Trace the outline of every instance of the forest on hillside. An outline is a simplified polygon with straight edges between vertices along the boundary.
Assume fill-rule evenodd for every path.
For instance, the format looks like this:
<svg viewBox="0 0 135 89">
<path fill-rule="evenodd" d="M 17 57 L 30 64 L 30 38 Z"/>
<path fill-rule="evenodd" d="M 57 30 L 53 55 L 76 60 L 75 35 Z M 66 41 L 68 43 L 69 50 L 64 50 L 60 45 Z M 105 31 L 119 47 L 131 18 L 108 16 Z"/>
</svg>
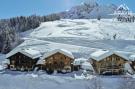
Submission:
<svg viewBox="0 0 135 89">
<path fill-rule="evenodd" d="M 51 21 L 58 20 L 61 18 L 56 14 L 50 14 L 52 15 L 43 16 L 39 16 L 33 15 L 25 17 L 27 16 L 14 17 L 9 19 L 1 19 L 0 22 L 0 53 L 6 53 L 8 52 L 18 45 L 23 42 L 23 41 L 20 36 L 20 33 L 23 32 L 33 29 L 37 28 L 40 24 L 42 22 Z"/>
</svg>

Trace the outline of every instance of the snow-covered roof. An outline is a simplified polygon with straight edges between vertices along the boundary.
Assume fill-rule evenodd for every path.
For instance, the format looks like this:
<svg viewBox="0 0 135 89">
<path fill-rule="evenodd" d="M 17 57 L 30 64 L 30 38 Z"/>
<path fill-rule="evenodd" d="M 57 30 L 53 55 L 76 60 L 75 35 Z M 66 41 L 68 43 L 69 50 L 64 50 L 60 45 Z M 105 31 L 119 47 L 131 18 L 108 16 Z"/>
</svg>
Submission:
<svg viewBox="0 0 135 89">
<path fill-rule="evenodd" d="M 120 15 L 125 16 L 130 15 L 134 15 L 134 13 L 132 13 L 132 12 L 128 7 L 126 4 L 121 4 L 116 10 L 113 14 L 109 14 L 112 15 Z"/>
<path fill-rule="evenodd" d="M 80 65 L 85 62 L 89 60 L 85 58 L 78 58 L 76 59 L 75 59 L 73 63 L 75 64 L 73 65 Z"/>
<path fill-rule="evenodd" d="M 74 58 L 73 54 L 69 51 L 64 49 L 56 49 L 51 51 L 47 53 L 46 52 L 42 59 L 46 58 L 56 53 L 58 53 L 58 52 L 63 54 L 73 59 L 74 59 Z"/>
<path fill-rule="evenodd" d="M 129 11 L 129 9 L 127 5 L 125 4 L 121 4 L 117 9 L 117 11 Z"/>
<path fill-rule="evenodd" d="M 89 59 L 83 58 L 79 58 L 75 59 L 75 61 L 87 61 Z"/>
<path fill-rule="evenodd" d="M 135 54 L 131 54 L 133 55 L 130 55 L 129 59 L 132 61 L 135 61 Z"/>
<path fill-rule="evenodd" d="M 8 58 L 13 55 L 19 52 L 33 59 L 40 57 L 41 57 L 41 53 L 37 50 L 32 49 L 28 48 L 24 49 L 21 49 L 13 50 L 6 55 L 6 58 Z"/>
<path fill-rule="evenodd" d="M 84 62 L 83 64 L 82 62 L 81 68 L 85 69 L 88 70 L 86 69 L 93 70 L 94 72 L 93 66 L 89 63 L 91 62 Z"/>
<path fill-rule="evenodd" d="M 90 55 L 90 58 L 94 59 L 98 61 L 99 61 L 112 54 L 112 52 L 108 50 L 99 50 L 95 52 Z"/>
<path fill-rule="evenodd" d="M 95 52 L 90 55 L 90 59 L 91 58 L 95 60 L 99 61 L 105 58 L 114 54 L 115 54 L 127 60 L 129 60 L 129 56 L 128 58 L 129 54 L 128 52 L 117 51 L 105 50 L 99 50 Z"/>
<path fill-rule="evenodd" d="M 44 64 L 44 61 L 45 60 L 42 59 L 38 60 L 39 61 L 35 64 Z"/>
</svg>

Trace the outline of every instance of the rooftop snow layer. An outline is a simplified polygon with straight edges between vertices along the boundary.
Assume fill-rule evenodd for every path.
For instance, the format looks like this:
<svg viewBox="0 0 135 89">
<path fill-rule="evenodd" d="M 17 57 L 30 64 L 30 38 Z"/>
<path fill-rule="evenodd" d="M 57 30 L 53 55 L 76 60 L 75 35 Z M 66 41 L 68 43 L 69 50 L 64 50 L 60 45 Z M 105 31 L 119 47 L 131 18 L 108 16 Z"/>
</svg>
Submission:
<svg viewBox="0 0 135 89">
<path fill-rule="evenodd" d="M 63 54 L 73 59 L 74 59 L 74 58 L 73 54 L 69 51 L 64 49 L 56 49 L 51 51 L 47 53 L 45 53 L 45 56 L 44 54 L 43 59 L 48 57 L 58 52 Z"/>
<path fill-rule="evenodd" d="M 125 60 L 129 60 L 129 56 L 133 53 L 121 51 L 117 51 L 105 50 L 99 50 L 95 52 L 90 55 L 90 59 L 91 58 L 95 60 L 99 61 L 105 58 L 114 54 L 115 54 L 125 59 Z"/>
<path fill-rule="evenodd" d="M 41 55 L 39 51 L 29 48 L 25 48 L 27 49 L 17 49 L 13 50 L 6 55 L 6 59 L 7 58 L 19 52 L 23 54 L 28 56 L 29 57 L 33 59 L 40 57 Z"/>
<path fill-rule="evenodd" d="M 129 11 L 129 7 L 125 4 L 122 4 L 116 9 L 119 10 Z"/>
<path fill-rule="evenodd" d="M 74 60 L 74 65 L 81 65 L 83 63 L 88 61 L 88 59 L 84 58 L 78 58 Z"/>
</svg>

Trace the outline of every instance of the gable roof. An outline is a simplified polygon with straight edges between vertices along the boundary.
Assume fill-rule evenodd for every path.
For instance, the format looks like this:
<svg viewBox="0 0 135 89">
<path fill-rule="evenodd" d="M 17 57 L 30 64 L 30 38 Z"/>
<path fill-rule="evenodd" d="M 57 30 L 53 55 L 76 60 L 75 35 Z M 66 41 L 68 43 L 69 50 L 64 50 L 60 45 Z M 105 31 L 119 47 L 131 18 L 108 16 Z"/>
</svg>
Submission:
<svg viewBox="0 0 135 89">
<path fill-rule="evenodd" d="M 103 60 L 105 58 L 114 54 L 119 56 L 125 59 L 125 60 L 129 60 L 129 57 L 127 57 L 131 54 L 128 52 L 117 51 L 103 50 L 99 50 L 95 52 L 90 55 L 90 58 L 95 59 L 93 60 L 99 61 Z"/>
<path fill-rule="evenodd" d="M 129 9 L 127 5 L 125 4 L 121 4 L 117 9 L 117 11 L 129 11 Z"/>
<path fill-rule="evenodd" d="M 44 59 L 48 57 L 54 55 L 52 54 L 58 53 L 58 52 L 67 56 L 73 59 L 74 59 L 74 57 L 72 53 L 64 49 L 57 49 L 53 50 L 45 54 L 42 59 Z"/>
<path fill-rule="evenodd" d="M 27 48 L 25 49 L 21 49 L 13 50 L 6 55 L 6 58 L 8 58 L 16 54 L 16 53 L 20 53 L 19 52 L 33 59 L 40 57 L 41 57 L 41 53 L 38 51 L 33 49 Z"/>
</svg>

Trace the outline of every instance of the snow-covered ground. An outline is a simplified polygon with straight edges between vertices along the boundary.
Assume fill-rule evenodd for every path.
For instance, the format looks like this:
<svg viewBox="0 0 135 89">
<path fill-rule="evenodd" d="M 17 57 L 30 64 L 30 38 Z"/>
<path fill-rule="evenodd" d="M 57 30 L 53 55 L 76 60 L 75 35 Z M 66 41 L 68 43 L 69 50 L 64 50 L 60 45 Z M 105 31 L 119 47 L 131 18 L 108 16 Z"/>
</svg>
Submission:
<svg viewBox="0 0 135 89">
<path fill-rule="evenodd" d="M 13 74 L 12 71 L 10 74 L 6 73 L 4 74 L 0 74 L 0 89 L 131 89 L 135 89 L 131 87 L 134 87 L 134 83 L 131 84 L 129 79 L 119 77 L 115 76 L 110 76 L 102 77 L 95 77 L 89 80 L 83 79 L 84 80 L 78 79 L 77 79 L 70 77 L 61 76 L 57 76 L 42 74 L 23 73 L 17 73 Z M 129 87 L 130 86 L 130 88 L 127 88 L 125 87 Z M 133 81 L 135 80 L 130 79 Z"/>
<path fill-rule="evenodd" d="M 95 51 L 98 49 L 110 49 L 117 50 L 130 51 L 135 52 L 135 41 L 133 40 L 135 35 L 135 30 L 134 32 L 135 24 L 135 23 L 124 23 L 116 21 L 113 19 L 101 19 L 101 21 L 99 21 L 95 19 L 77 19 L 73 20 L 69 19 L 60 19 L 62 20 L 48 22 L 42 23 L 39 27 L 35 29 L 30 31 L 25 37 L 24 35 L 25 42 L 18 46 L 15 50 L 19 47 L 23 48 L 22 47 L 26 48 L 26 47 L 38 50 L 42 53 L 47 52 L 54 49 L 66 49 L 72 52 L 73 52 L 74 55 L 78 57 L 89 58 L 90 53 Z"/>
<path fill-rule="evenodd" d="M 4 54 L 0 54 L 0 65 L 2 62 L 3 61 L 5 60 L 5 55 Z"/>
<path fill-rule="evenodd" d="M 115 21 L 112 19 L 103 19 L 100 21 L 94 20 L 96 19 L 90 20 L 86 19 L 88 20 L 83 19 L 77 20 L 62 19 L 62 20 L 50 22 L 42 23 L 39 27 L 34 30 L 32 30 L 25 35 L 25 33 L 21 35 L 23 35 L 25 41 L 20 45 L 16 48 L 13 50 L 17 50 L 21 48 L 29 48 L 37 50 L 39 50 L 42 54 L 50 51 L 56 49 L 65 49 L 72 52 L 76 59 L 77 58 L 81 58 L 88 59 L 91 53 L 99 49 L 107 49 L 120 50 L 132 52 L 135 52 L 135 33 L 134 29 L 135 27 L 135 23 L 123 23 Z M 134 87 L 130 89 L 134 89 L 135 89 L 134 82 L 135 80 L 133 79 L 128 78 L 124 78 L 120 76 L 102 76 L 100 77 L 98 76 L 88 80 L 84 79 L 77 79 L 73 78 L 74 73 L 67 74 L 63 75 L 64 74 L 52 75 L 46 75 L 46 73 L 39 74 L 39 73 L 34 74 L 30 73 L 20 72 L 14 72 L 8 71 L 10 72 L 4 72 L 0 73 L 0 89 L 53 89 L 129 89 L 131 88 L 126 88 L 127 86 Z M 0 57 L 0 64 L 5 58 L 5 56 L 1 54 Z M 116 39 L 118 40 L 113 40 Z"/>
<path fill-rule="evenodd" d="M 30 36 L 36 38 L 54 37 L 72 37 L 89 38 L 91 40 L 112 40 L 116 39 L 131 40 L 135 39 L 135 33 L 134 29 L 135 27 L 135 23 L 131 23 L 119 22 L 114 19 L 101 19 L 101 21 L 99 21 L 95 19 L 77 19 L 73 20 L 67 19 L 62 19 L 62 20 L 50 22 L 46 22 L 41 24 L 38 28 L 34 30 L 35 31 L 31 33 Z"/>
</svg>

